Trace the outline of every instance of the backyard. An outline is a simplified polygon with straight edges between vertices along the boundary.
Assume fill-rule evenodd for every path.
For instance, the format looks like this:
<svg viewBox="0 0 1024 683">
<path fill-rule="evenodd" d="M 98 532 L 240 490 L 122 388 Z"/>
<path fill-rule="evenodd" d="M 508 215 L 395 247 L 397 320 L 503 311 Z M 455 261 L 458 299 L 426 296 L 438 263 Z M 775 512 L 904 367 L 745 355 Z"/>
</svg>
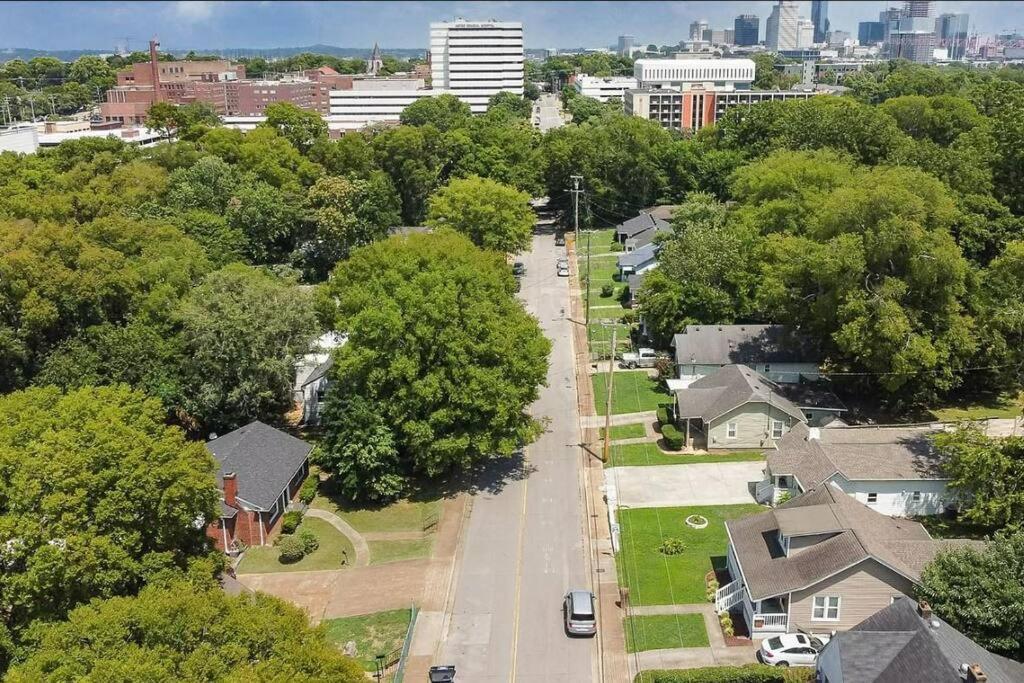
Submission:
<svg viewBox="0 0 1024 683">
<path fill-rule="evenodd" d="M 1000 395 L 978 396 L 968 397 L 942 407 L 933 407 L 930 412 L 937 420 L 944 421 L 978 420 L 988 418 L 1009 418 L 1020 417 L 1024 408 L 1024 394 L 998 394 Z"/>
<path fill-rule="evenodd" d="M 641 371 L 614 372 L 612 403 L 612 414 L 619 414 L 649 411 L 655 411 L 661 404 L 671 402 L 671 397 L 662 385 L 660 381 Z M 599 373 L 591 376 L 597 412 L 600 416 L 605 414 L 607 373 Z"/>
<path fill-rule="evenodd" d="M 664 453 L 655 443 L 639 443 L 635 444 L 612 445 L 609 460 L 604 467 L 661 465 L 674 464 L 694 464 L 751 461 L 763 460 L 765 456 L 761 451 L 742 451 L 717 454 L 705 454 L 685 455 Z"/>
<path fill-rule="evenodd" d="M 356 648 L 356 658 L 366 671 L 375 672 L 375 655 L 394 653 L 402 648 L 412 617 L 412 609 L 400 609 L 352 617 L 326 620 L 324 622 L 329 640 L 342 649 L 350 641 L 354 641 Z"/>
<path fill-rule="evenodd" d="M 737 505 L 620 509 L 621 547 L 617 560 L 620 585 L 629 586 L 631 602 L 636 605 L 694 604 L 706 601 L 705 576 L 707 572 L 724 568 L 727 548 L 727 536 L 723 522 L 765 510 L 756 504 Z M 665 555 L 658 549 L 666 539 L 679 539 L 685 547 L 680 554 Z M 692 514 L 703 515 L 709 522 L 705 529 L 693 529 L 684 522 Z"/>
<path fill-rule="evenodd" d="M 627 617 L 624 624 L 627 652 L 632 653 L 646 650 L 695 647 L 709 647 L 709 640 L 702 613 L 689 614 L 642 616 Z"/>
<path fill-rule="evenodd" d="M 308 516 L 301 523 L 296 531 L 296 535 L 305 529 L 311 532 L 318 538 L 319 546 L 316 550 L 294 563 L 282 563 L 279 559 L 279 549 L 274 546 L 251 547 L 245 551 L 244 556 L 236 571 L 240 574 L 324 570 L 340 569 L 346 556 L 351 562 L 355 557 L 355 551 L 350 541 L 326 521 Z"/>
</svg>

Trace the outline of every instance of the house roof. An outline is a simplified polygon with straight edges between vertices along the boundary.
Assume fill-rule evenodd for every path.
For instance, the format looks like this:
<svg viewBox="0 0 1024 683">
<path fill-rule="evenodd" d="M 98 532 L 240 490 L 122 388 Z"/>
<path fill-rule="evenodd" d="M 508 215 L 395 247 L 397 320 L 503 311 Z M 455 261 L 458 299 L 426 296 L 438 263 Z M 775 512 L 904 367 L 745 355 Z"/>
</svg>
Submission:
<svg viewBox="0 0 1024 683">
<path fill-rule="evenodd" d="M 658 228 L 670 229 L 671 225 L 666 220 L 657 217 L 650 213 L 643 212 L 638 215 L 623 222 L 616 226 L 615 230 L 617 235 L 624 235 L 627 239 L 645 231 Z"/>
<path fill-rule="evenodd" d="M 672 217 L 679 205 L 659 205 L 645 208 L 643 212 L 650 214 L 656 218 L 666 221 L 671 221 Z"/>
<path fill-rule="evenodd" d="M 819 355 L 808 340 L 787 326 L 781 325 L 686 325 L 680 334 L 674 336 L 672 344 L 675 349 L 676 364 L 725 365 L 735 363 L 750 365 L 761 363 L 818 363 Z"/>
<path fill-rule="evenodd" d="M 676 391 L 677 416 L 681 418 L 701 418 L 704 422 L 708 422 L 746 403 L 763 403 L 770 404 L 800 421 L 804 421 L 805 417 L 798 407 L 775 391 L 777 385 L 744 365 L 726 365 L 712 373 L 693 382 L 687 388 Z"/>
<path fill-rule="evenodd" d="M 206 446 L 220 466 L 217 485 L 223 490 L 223 474 L 236 473 L 237 497 L 259 509 L 266 510 L 272 507 L 277 499 L 307 458 L 313 447 L 309 444 L 259 421 L 255 421 L 208 442 Z"/>
<path fill-rule="evenodd" d="M 836 634 L 825 647 L 837 650 L 844 683 L 962 683 L 959 669 L 962 664 L 978 663 L 990 683 L 1009 683 L 1024 680 L 1024 665 L 988 651 L 935 615 L 929 620 L 922 619 L 915 602 L 908 598 L 898 598 L 892 604 L 869 617 L 848 631 Z"/>
<path fill-rule="evenodd" d="M 333 366 L 333 354 L 324 361 L 315 367 L 311 373 L 307 377 L 301 386 L 303 387 L 307 386 L 324 378 Z"/>
<path fill-rule="evenodd" d="M 627 285 L 632 295 L 635 295 L 640 288 L 647 273 L 632 273 L 627 276 Z"/>
<path fill-rule="evenodd" d="M 620 255 L 617 260 L 617 268 L 630 267 L 636 267 L 651 261 L 655 259 L 657 254 L 657 248 L 655 244 L 649 243 L 632 251 L 632 252 Z"/>
<path fill-rule="evenodd" d="M 811 429 L 799 424 L 790 430 L 777 444 L 777 449 L 767 454 L 768 469 L 775 475 L 793 475 L 806 490 L 838 473 L 850 481 L 868 480 L 947 480 L 941 469 L 941 455 L 933 446 L 929 437 L 939 430 L 929 427 L 839 427 L 831 429 L 817 430 L 817 438 L 811 438 Z"/>
<path fill-rule="evenodd" d="M 770 511 L 726 522 L 727 531 L 751 598 L 760 600 L 807 588 L 843 570 L 866 560 L 874 560 L 915 582 L 919 581 L 921 570 L 940 550 L 976 542 L 961 540 L 933 540 L 921 524 L 908 520 L 885 516 L 873 510 L 831 485 L 820 485 Z M 804 549 L 797 554 L 786 557 L 777 542 L 778 531 L 784 528 L 802 535 L 815 534 L 830 535 L 827 539 Z"/>
</svg>

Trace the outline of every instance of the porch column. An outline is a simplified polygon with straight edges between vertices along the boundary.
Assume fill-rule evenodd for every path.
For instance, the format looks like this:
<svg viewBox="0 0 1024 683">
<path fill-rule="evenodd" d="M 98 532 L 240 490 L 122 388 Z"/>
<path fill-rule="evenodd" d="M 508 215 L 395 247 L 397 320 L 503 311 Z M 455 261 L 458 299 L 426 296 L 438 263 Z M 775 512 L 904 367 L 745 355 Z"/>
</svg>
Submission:
<svg viewBox="0 0 1024 683">
<path fill-rule="evenodd" d="M 690 418 L 688 417 L 686 418 L 685 439 L 686 446 L 688 449 L 692 448 L 692 443 L 690 437 Z"/>
</svg>

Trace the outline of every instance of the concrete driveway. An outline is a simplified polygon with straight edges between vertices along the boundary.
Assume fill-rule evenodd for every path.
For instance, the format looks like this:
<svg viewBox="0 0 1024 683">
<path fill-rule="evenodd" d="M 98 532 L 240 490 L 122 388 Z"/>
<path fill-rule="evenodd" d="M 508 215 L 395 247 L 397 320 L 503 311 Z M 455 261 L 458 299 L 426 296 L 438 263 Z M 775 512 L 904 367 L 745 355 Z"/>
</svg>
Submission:
<svg viewBox="0 0 1024 683">
<path fill-rule="evenodd" d="M 632 507 L 663 507 L 697 505 L 743 504 L 755 502 L 749 484 L 763 479 L 764 461 L 748 461 L 682 465 L 616 467 L 606 470 L 606 479 L 617 488 L 618 505 Z"/>
</svg>

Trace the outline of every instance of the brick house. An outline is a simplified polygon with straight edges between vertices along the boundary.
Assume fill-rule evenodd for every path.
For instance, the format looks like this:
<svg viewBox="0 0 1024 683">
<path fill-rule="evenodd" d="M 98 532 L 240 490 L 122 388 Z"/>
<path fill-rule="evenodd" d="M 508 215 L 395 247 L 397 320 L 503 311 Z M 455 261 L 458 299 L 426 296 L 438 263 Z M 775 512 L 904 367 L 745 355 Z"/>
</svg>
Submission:
<svg viewBox="0 0 1024 683">
<path fill-rule="evenodd" d="M 219 466 L 218 483 L 222 493 L 220 517 L 207 527 L 207 533 L 218 549 L 227 552 L 237 549 L 239 543 L 252 546 L 269 544 L 279 530 L 282 517 L 287 505 L 294 499 L 309 471 L 308 457 L 313 447 L 299 439 L 258 421 L 253 422 L 205 444 Z"/>
</svg>

